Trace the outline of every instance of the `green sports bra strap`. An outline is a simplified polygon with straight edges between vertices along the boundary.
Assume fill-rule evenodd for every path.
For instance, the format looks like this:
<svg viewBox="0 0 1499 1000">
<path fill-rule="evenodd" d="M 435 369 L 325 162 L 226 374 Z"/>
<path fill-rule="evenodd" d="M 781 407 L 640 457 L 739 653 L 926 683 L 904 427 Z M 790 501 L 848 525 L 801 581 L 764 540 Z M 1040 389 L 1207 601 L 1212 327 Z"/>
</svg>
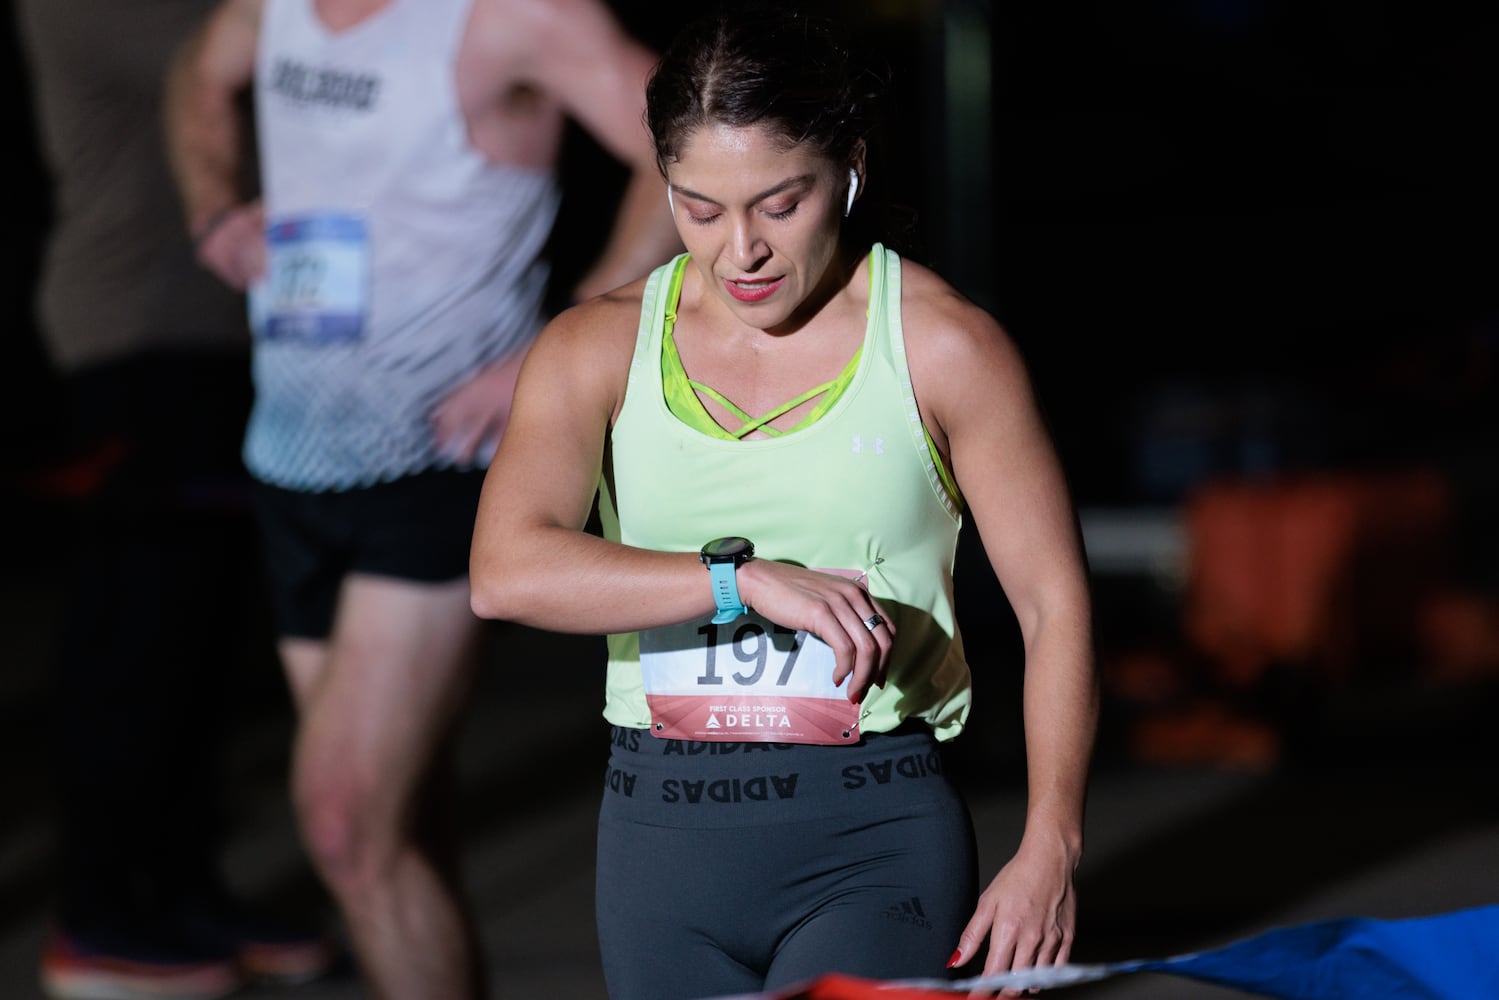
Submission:
<svg viewBox="0 0 1499 1000">
<path fill-rule="evenodd" d="M 760 428 L 769 436 L 778 436 L 785 432 L 768 425 L 771 421 L 809 400 L 827 391 L 838 383 L 838 379 L 831 380 L 806 392 L 757 418 L 751 416 L 715 389 L 689 378 L 687 383 L 695 389 L 711 397 L 736 417 L 745 423 L 731 434 L 740 439 Z"/>
<path fill-rule="evenodd" d="M 685 255 L 674 270 L 666 293 L 661 360 L 663 388 L 668 407 L 679 419 L 698 430 L 717 437 L 741 439 L 759 429 L 772 438 L 787 432 L 771 426 L 770 422 L 819 395 L 825 396 L 807 416 L 789 430 L 794 431 L 815 423 L 839 398 L 857 371 L 862 351 L 860 347 L 837 377 L 813 388 L 757 418 L 752 416 L 712 387 L 692 379 L 686 373 L 674 340 L 676 313 L 687 262 Z M 743 423 L 741 427 L 731 431 L 720 426 L 707 411 L 699 397 L 699 393 L 712 399 Z"/>
</svg>

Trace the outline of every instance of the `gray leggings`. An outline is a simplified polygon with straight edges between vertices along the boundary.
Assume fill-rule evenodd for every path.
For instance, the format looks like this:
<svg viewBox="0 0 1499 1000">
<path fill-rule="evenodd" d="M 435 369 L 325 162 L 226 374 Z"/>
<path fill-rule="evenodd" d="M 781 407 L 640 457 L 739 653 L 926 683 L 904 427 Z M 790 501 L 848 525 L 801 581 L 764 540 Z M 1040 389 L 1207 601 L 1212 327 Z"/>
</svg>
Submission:
<svg viewBox="0 0 1499 1000">
<path fill-rule="evenodd" d="M 912 726 L 844 747 L 666 741 L 636 729 L 615 728 L 599 823 L 596 913 L 605 976 L 611 1000 L 680 1000 L 779 989 L 832 971 L 873 979 L 941 976 L 976 902 L 976 847 L 967 806 L 944 773 L 939 745 L 925 729 Z"/>
</svg>

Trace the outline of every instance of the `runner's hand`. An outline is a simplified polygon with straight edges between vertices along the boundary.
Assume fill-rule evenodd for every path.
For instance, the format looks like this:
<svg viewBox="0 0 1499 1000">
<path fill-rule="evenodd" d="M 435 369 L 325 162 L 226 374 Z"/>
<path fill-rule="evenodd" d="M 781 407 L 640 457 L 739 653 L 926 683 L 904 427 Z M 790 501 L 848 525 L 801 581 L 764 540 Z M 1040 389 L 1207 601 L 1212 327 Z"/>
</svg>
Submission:
<svg viewBox="0 0 1499 1000">
<path fill-rule="evenodd" d="M 737 570 L 741 598 L 759 614 L 781 626 L 804 630 L 818 637 L 832 649 L 837 663 L 832 680 L 839 685 L 848 677 L 847 700 L 860 704 L 873 686 L 884 685 L 895 634 L 894 624 L 865 588 L 851 579 L 770 560 L 752 559 Z M 877 614 L 883 622 L 870 629 L 865 622 Z"/>
<path fill-rule="evenodd" d="M 953 966 L 965 965 L 979 953 L 986 935 L 990 941 L 980 975 L 988 976 L 1045 965 L 1061 965 L 1068 961 L 1075 933 L 1076 903 L 1072 860 L 1063 848 L 1046 846 L 1043 839 L 1023 840 L 1014 858 L 1003 867 L 980 897 L 977 908 L 961 935 Z M 1001 996 L 1020 996 L 1025 990 L 1001 990 Z M 972 997 L 991 996 L 989 992 L 974 992 Z"/>
<path fill-rule="evenodd" d="M 204 231 L 194 236 L 198 262 L 232 288 L 243 293 L 265 273 L 266 257 L 264 214 L 262 203 L 258 200 L 232 207 L 210 221 Z"/>
</svg>

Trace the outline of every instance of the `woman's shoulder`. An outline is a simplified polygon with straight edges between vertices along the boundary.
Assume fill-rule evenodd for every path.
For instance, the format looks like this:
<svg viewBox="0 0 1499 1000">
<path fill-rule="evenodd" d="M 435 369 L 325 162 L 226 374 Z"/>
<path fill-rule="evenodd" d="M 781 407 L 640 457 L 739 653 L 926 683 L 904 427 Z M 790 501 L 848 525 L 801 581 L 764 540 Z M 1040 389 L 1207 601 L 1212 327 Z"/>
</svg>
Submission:
<svg viewBox="0 0 1499 1000">
<path fill-rule="evenodd" d="M 901 323 L 909 368 L 918 399 L 932 409 L 938 424 L 946 429 L 957 417 L 982 411 L 986 402 L 1001 399 L 1017 405 L 1030 398 L 1028 366 L 1018 345 L 994 316 L 968 298 L 930 268 L 903 261 L 902 274 Z"/>
<path fill-rule="evenodd" d="M 556 315 L 542 332 L 542 337 L 565 347 L 583 349 L 605 342 L 622 341 L 633 345 L 650 276 L 646 275 L 630 283 L 572 305 Z"/>
<path fill-rule="evenodd" d="M 1008 337 L 1001 325 L 992 315 L 963 294 L 931 268 L 903 257 L 901 263 L 901 317 L 906 339 L 957 347 L 965 343 L 977 347 L 987 342 L 1008 342 Z"/>
<path fill-rule="evenodd" d="M 530 350 L 536 367 L 553 372 L 555 376 L 573 384 L 593 382 L 606 386 L 622 383 L 633 357 L 648 277 L 643 278 L 566 308 L 547 323 Z"/>
</svg>

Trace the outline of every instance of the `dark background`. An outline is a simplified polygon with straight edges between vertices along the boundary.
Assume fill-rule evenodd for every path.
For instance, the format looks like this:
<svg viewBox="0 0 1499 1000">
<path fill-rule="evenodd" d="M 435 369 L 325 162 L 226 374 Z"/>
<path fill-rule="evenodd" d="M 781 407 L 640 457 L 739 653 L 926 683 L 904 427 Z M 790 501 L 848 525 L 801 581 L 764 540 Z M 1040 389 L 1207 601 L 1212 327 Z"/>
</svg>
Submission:
<svg viewBox="0 0 1499 1000">
<path fill-rule="evenodd" d="M 1441 577 L 1397 593 L 1453 590 L 1499 624 L 1497 351 L 1499 347 L 1494 131 L 1499 15 L 1467 4 L 1228 0 L 1065 3 L 827 2 L 890 62 L 897 89 L 870 192 L 915 211 L 914 255 L 997 315 L 1024 350 L 1082 513 L 1148 511 L 1178 525 L 1206 488 L 1423 469 L 1452 489 Z M 1184 592 L 1140 567 L 1096 574 L 1099 650 L 1107 684 L 1100 772 L 1141 762 L 1282 769 L 1262 793 L 1169 833 L 1089 876 L 1090 958 L 1180 950 L 1269 914 L 1306 891 L 1450 830 L 1493 821 L 1493 784 L 1468 783 L 1493 753 L 1499 637 L 1463 661 L 1472 674 L 1442 683 L 1416 643 L 1398 647 L 1399 665 L 1363 659 L 1334 686 L 1322 663 L 1271 663 L 1253 684 L 1228 685 L 1182 634 Z M 0 292 L 6 322 L 0 348 L 0 497 L 13 509 L 5 557 L 11 657 L 37 663 L 11 677 L 41 677 L 58 522 L 27 484 L 62 448 L 61 403 L 34 328 L 30 303 L 48 217 L 48 189 L 32 143 L 27 90 L 7 2 L 0 43 L 8 195 Z M 978 679 L 978 707 L 955 761 L 973 787 L 1018 786 L 1017 675 L 1018 651 L 1012 621 L 968 529 L 959 554 L 959 614 Z M 596 147 L 574 132 L 563 171 L 566 197 L 555 243 L 559 287 L 579 272 L 621 173 Z M 41 684 L 11 679 L 0 697 L 0 714 L 30 808 L 47 805 L 33 748 L 42 737 Z M 658 48 L 693 3 L 620 0 L 614 6 L 630 29 Z M 240 711 L 283 718 L 286 709 L 273 664 L 241 683 Z M 550 775 L 593 787 L 596 745 L 549 759 Z M 46 878 L 31 872 L 7 889 L 17 926 L 45 901 Z M 519 825 L 496 796 L 479 796 L 472 824 Z M 1409 583 L 1407 563 L 1372 559 L 1352 575 Z M 518 787 L 536 809 L 548 804 L 542 777 Z M 515 694 L 513 674 L 483 693 L 495 704 Z M 269 752 L 265 782 L 279 787 L 281 758 Z M 1146 755 L 1139 734 L 1176 735 Z M 1146 724 L 1206 718 L 1208 730 Z M 1322 782 L 1318 765 L 1358 766 Z M 988 75 L 973 73 L 974 53 L 987 53 Z M 1416 808 L 1386 808 L 1403 794 Z"/>
</svg>

